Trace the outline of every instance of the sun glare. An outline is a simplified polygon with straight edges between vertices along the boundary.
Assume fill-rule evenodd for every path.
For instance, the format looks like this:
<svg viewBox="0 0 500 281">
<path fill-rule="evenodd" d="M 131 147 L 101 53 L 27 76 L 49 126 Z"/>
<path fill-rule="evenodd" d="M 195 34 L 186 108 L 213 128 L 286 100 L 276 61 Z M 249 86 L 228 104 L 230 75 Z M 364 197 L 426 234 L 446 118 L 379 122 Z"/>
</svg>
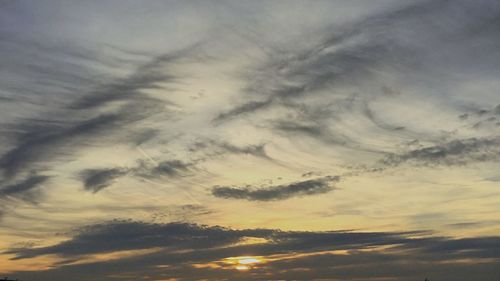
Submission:
<svg viewBox="0 0 500 281">
<path fill-rule="evenodd" d="M 245 265 L 237 265 L 235 268 L 238 270 L 242 271 L 249 270 L 250 268 L 249 266 Z"/>
<path fill-rule="evenodd" d="M 245 265 L 250 264 L 259 263 L 260 261 L 259 259 L 255 258 L 243 258 L 237 261 L 239 262 L 237 263 Z"/>
<path fill-rule="evenodd" d="M 259 258 L 260 257 L 248 256 L 241 256 L 239 257 L 230 257 L 225 259 L 225 262 L 233 265 L 235 269 L 242 271 L 249 270 L 253 268 L 256 264 L 263 263 L 263 259 Z"/>
</svg>

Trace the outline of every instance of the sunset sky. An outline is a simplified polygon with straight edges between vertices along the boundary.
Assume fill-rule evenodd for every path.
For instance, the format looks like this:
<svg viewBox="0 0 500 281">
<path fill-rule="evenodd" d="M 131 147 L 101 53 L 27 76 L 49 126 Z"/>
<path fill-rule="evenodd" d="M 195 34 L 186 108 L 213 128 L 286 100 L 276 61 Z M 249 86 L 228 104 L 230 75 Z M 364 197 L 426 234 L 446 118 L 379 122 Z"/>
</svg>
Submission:
<svg viewBox="0 0 500 281">
<path fill-rule="evenodd" d="M 500 269 L 500 2 L 495 0 L 463 0 L 201 1 L 132 1 L 0 0 L 0 275 L 27 281 L 98 281 L 137 280 L 160 281 L 209 280 L 285 280 L 422 281 L 499 281 Z"/>
</svg>

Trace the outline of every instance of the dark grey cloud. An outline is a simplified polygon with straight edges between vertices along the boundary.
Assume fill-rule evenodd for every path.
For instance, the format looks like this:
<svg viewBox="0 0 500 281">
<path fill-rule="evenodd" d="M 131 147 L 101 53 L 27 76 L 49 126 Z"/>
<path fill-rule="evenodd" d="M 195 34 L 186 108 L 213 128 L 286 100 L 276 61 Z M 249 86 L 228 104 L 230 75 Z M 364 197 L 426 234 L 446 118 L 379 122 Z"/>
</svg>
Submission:
<svg viewBox="0 0 500 281">
<path fill-rule="evenodd" d="M 500 124 L 499 118 L 500 114 L 500 104 L 492 107 L 487 108 L 483 107 L 480 108 L 472 106 L 468 106 L 466 112 L 458 115 L 458 119 L 463 122 L 467 124 L 474 129 L 487 129 L 491 131 L 497 131 Z"/>
<path fill-rule="evenodd" d="M 79 137 L 86 137 L 91 136 L 108 128 L 112 127 L 117 124 L 119 120 L 119 116 L 112 114 L 105 114 L 85 120 L 75 124 L 56 126 L 43 125 L 39 127 L 32 123 L 26 126 L 28 131 L 23 132 L 18 145 L 0 157 L 0 167 L 3 171 L 5 177 L 9 178 L 16 175 L 19 171 L 25 168 L 31 163 L 39 161 L 43 159 L 47 160 L 50 159 L 53 152 L 61 148 L 59 145 L 64 146 Z"/>
<path fill-rule="evenodd" d="M 141 145 L 156 137 L 158 135 L 159 131 L 154 129 L 146 129 L 138 132 L 133 132 L 132 136 L 129 137 L 135 146 L 136 145 Z"/>
<path fill-rule="evenodd" d="M 308 135 L 312 137 L 319 138 L 324 137 L 326 132 L 328 128 L 322 127 L 318 124 L 307 124 L 293 121 L 289 120 L 281 120 L 276 122 L 275 121 L 273 128 L 282 131 L 289 133 L 298 133 Z"/>
<path fill-rule="evenodd" d="M 269 266 L 273 268 L 273 276 L 280 279 L 307 280 L 313 280 L 333 277 L 339 280 L 400 280 L 407 281 L 428 279 L 433 280 L 458 280 L 462 281 L 473 280 L 479 276 L 483 279 L 494 281 L 498 272 L 496 261 L 487 261 L 477 264 L 472 264 L 465 266 L 455 259 L 429 255 L 424 255 L 417 252 L 412 254 L 404 253 L 386 253 L 382 254 L 378 252 L 367 253 L 353 251 L 348 255 L 325 254 L 308 256 L 274 262 Z"/>
<path fill-rule="evenodd" d="M 269 160 L 273 160 L 267 153 L 265 148 L 265 144 L 237 145 L 231 143 L 223 140 L 209 139 L 196 140 L 189 148 L 189 151 L 193 153 L 200 153 L 205 157 L 209 158 L 216 157 L 227 154 L 237 154 L 250 155 Z"/>
<path fill-rule="evenodd" d="M 33 277 L 35 281 L 50 275 L 57 280 L 72 278 L 76 280 L 85 280 L 92 276 L 86 274 L 91 272 L 97 280 L 116 280 L 116 273 L 126 273 L 129 278 L 144 276 L 145 272 L 156 278 L 175 278 L 182 280 L 219 279 L 241 280 L 274 278 L 300 280 L 309 280 L 330 278 L 354 280 L 375 278 L 409 280 L 426 276 L 432 279 L 439 277 L 443 280 L 467 280 L 477 274 L 481 275 L 481 280 L 494 281 L 498 272 L 498 259 L 500 255 L 500 237 L 453 238 L 429 236 L 424 232 L 373 232 L 327 231 L 321 232 L 283 231 L 275 229 L 235 229 L 184 223 L 157 224 L 131 221 L 112 221 L 77 229 L 70 239 L 51 246 L 34 248 L 11 248 L 6 252 L 15 255 L 14 259 L 24 259 L 51 254 L 61 256 L 67 260 L 53 269 L 35 274 L 30 272 L 16 272 L 16 276 Z M 66 263 L 88 254 L 106 253 L 123 250 L 159 248 L 163 248 L 155 253 L 106 261 L 101 261 L 80 265 L 70 265 Z M 258 265 L 244 275 L 237 273 L 228 265 L 221 262 L 224 258 L 251 254 L 264 257 L 282 255 L 292 255 L 285 259 L 275 259 Z M 268 242 L 257 244 L 246 244 L 237 243 L 248 238 L 262 238 Z M 218 264 L 220 268 L 204 268 L 191 266 L 208 262 Z M 466 272 L 462 261 L 467 259 L 475 259 L 482 262 L 468 264 Z M 344 253 L 330 252 L 334 250 L 345 250 Z"/>
<path fill-rule="evenodd" d="M 180 160 L 174 159 L 157 162 L 147 161 L 139 161 L 138 166 L 129 169 L 133 175 L 146 178 L 169 177 L 175 177 L 184 175 L 192 169 L 193 165 L 192 163 L 188 163 Z"/>
<path fill-rule="evenodd" d="M 186 174 L 192 168 L 193 164 L 184 162 L 179 160 L 174 159 L 172 160 L 165 160 L 157 163 L 155 162 L 143 160 L 138 161 L 137 166 L 124 168 L 122 167 L 104 168 L 94 169 L 88 169 L 81 171 L 78 175 L 83 184 L 85 190 L 96 193 L 113 184 L 114 181 L 119 178 L 128 175 L 143 178 L 174 177 L 180 176 Z"/>
<path fill-rule="evenodd" d="M 44 248 L 28 249 L 14 249 L 8 252 L 16 255 L 16 259 L 21 259 L 49 254 L 56 254 L 66 256 L 76 256 L 88 254 L 103 253 L 122 250 L 145 249 L 156 247 L 166 247 L 173 251 L 183 249 L 200 249 L 217 247 L 234 243 L 246 236 L 262 236 L 269 235 L 273 230 L 232 230 L 220 227 L 211 227 L 200 225 L 185 223 L 178 223 L 158 224 L 129 221 L 113 221 L 105 223 L 89 226 L 78 230 L 72 239 L 60 244 Z"/>
<path fill-rule="evenodd" d="M 247 154 L 252 155 L 258 157 L 270 159 L 265 150 L 265 146 L 266 145 L 262 144 L 243 146 L 236 146 L 226 142 L 221 142 L 216 144 L 219 146 L 219 147 L 227 152 L 235 154 Z"/>
<path fill-rule="evenodd" d="M 94 91 L 84 96 L 71 105 L 71 108 L 82 109 L 87 109 L 104 105 L 110 102 L 129 99 L 136 99 L 149 98 L 142 91 L 161 88 L 160 83 L 166 83 L 173 82 L 177 79 L 171 74 L 166 73 L 164 66 L 182 58 L 188 54 L 187 49 L 181 51 L 163 55 L 157 56 L 152 59 L 147 63 L 138 67 L 134 72 L 127 77 L 111 83 L 100 86 Z"/>
<path fill-rule="evenodd" d="M 14 147 L 0 157 L 0 168 L 6 178 L 11 178 L 24 170 L 41 165 L 47 165 L 53 160 L 70 156 L 72 151 L 79 147 L 84 147 L 96 142 L 96 139 L 100 139 L 102 143 L 111 137 L 121 133 L 119 129 L 123 126 L 139 121 L 145 118 L 150 114 L 158 113 L 160 109 L 157 102 L 145 99 L 139 103 L 129 104 L 125 105 L 118 110 L 114 112 L 99 114 L 95 116 L 75 120 L 63 121 L 42 121 L 24 120 L 22 123 L 16 124 L 16 129 L 20 131 L 14 135 L 17 142 Z"/>
<path fill-rule="evenodd" d="M 339 181 L 341 177 L 335 176 L 328 176 L 326 177 L 296 182 L 284 185 L 271 186 L 263 188 L 254 188 L 249 186 L 243 187 L 214 186 L 211 190 L 212 195 L 216 197 L 228 199 L 241 199 L 255 201 L 272 201 L 290 199 L 288 198 L 327 193 L 334 189 L 331 184 Z"/>
<path fill-rule="evenodd" d="M 6 178 L 14 177 L 24 169 L 38 169 L 37 165 L 44 165 L 46 169 L 62 156 L 70 156 L 73 150 L 93 143 L 97 137 L 102 141 L 117 134 L 118 127 L 129 125 L 149 116 L 167 111 L 165 105 L 169 102 L 150 97 L 145 91 L 159 88 L 177 79 L 166 66 L 184 58 L 190 58 L 195 47 L 191 46 L 159 55 L 152 52 L 134 52 L 104 44 L 90 46 L 81 42 L 68 41 L 56 42 L 34 37 L 25 33 L 14 33 L 1 29 L 0 52 L 10 54 L 1 58 L 1 63 L 4 67 L 0 71 L 2 101 L 16 101 L 11 107 L 0 104 L 1 109 L 6 111 L 2 118 L 0 136 L 6 145 L 0 152 L 0 168 Z M 136 137 L 121 138 L 122 141 L 136 143 L 144 141 L 149 136 L 144 135 Z M 118 74 L 113 70 L 110 74 L 109 69 L 127 70 L 128 75 Z M 120 100 L 119 107 L 111 107 L 110 103 Z M 14 112 L 30 112 L 22 115 L 9 113 Z M 134 128 L 127 128 L 127 134 L 133 133 Z M 21 12 L 17 6 L 13 11 Z M 2 20 L 7 15 L 2 13 Z"/>
<path fill-rule="evenodd" d="M 213 121 L 217 123 L 222 121 L 227 120 L 245 113 L 250 113 L 264 108 L 270 105 L 271 105 L 272 101 L 270 98 L 269 100 L 259 101 L 253 101 L 243 104 L 232 109 L 226 112 L 219 114 Z"/>
<path fill-rule="evenodd" d="M 393 166 L 399 165 L 405 162 L 412 162 L 417 164 L 430 165 L 463 165 L 472 162 L 497 161 L 500 156 L 500 151 L 498 148 L 500 143 L 500 139 L 496 137 L 491 138 L 473 138 L 458 140 L 454 140 L 444 143 L 432 146 L 411 150 L 409 152 L 398 154 L 390 154 L 382 160 L 380 162 L 382 165 Z"/>
<path fill-rule="evenodd" d="M 151 216 L 151 220 L 161 222 L 168 221 L 190 221 L 194 218 L 202 216 L 210 215 L 216 212 L 208 208 L 203 205 L 197 204 L 184 204 L 182 205 L 170 205 L 165 209 L 158 210 L 158 208 L 151 207 L 150 210 L 155 211 Z"/>
<path fill-rule="evenodd" d="M 390 131 L 401 130 L 400 126 L 391 125 L 379 120 L 373 112 L 369 109 L 367 98 L 356 94 L 350 94 L 345 97 L 325 98 L 325 101 L 318 104 L 308 104 L 307 102 L 289 101 L 283 104 L 290 113 L 283 117 L 272 119 L 265 126 L 274 133 L 278 133 L 290 138 L 295 138 L 300 139 L 305 136 L 330 145 L 334 145 L 367 152 L 381 153 L 381 150 L 373 147 L 370 143 L 363 139 L 352 137 L 349 130 L 342 131 L 335 128 L 336 123 L 342 123 L 343 118 L 352 118 L 354 115 L 356 119 L 374 126 L 386 133 Z"/>
<path fill-rule="evenodd" d="M 29 118 L 20 119 L 9 125 L 11 129 L 6 137 L 12 145 L 0 158 L 0 168 L 6 178 L 12 178 L 25 169 L 34 169 L 36 165 L 43 165 L 48 166 L 51 161 L 71 155 L 73 150 L 90 144 L 99 139 L 103 141 L 117 135 L 123 134 L 121 128 L 126 125 L 131 125 L 150 116 L 168 111 L 165 107 L 166 102 L 151 97 L 143 92 L 146 90 L 159 87 L 158 83 L 170 83 L 173 78 L 168 74 L 160 74 L 159 68 L 179 58 L 187 53 L 177 52 L 179 53 L 158 56 L 153 58 L 150 62 L 138 67 L 126 79 L 110 78 L 111 82 L 87 81 L 91 84 L 88 88 L 97 88 L 89 93 L 80 89 L 65 99 L 74 103 L 60 104 L 56 105 L 37 119 Z M 153 136 L 150 134 L 121 140 L 125 142 L 129 141 L 135 144 Z M 103 109 L 109 103 L 114 101 L 123 101 L 117 109 Z M 60 79 L 64 80 L 64 77 L 52 77 L 52 79 Z M 62 120 L 61 116 L 69 116 Z M 128 134 L 134 129 L 130 128 Z"/>
<path fill-rule="evenodd" d="M 33 197 L 35 197 L 37 189 L 50 178 L 47 176 L 33 174 L 28 176 L 24 179 L 18 182 L 6 185 L 0 186 L 0 197 L 12 197 L 30 200 L 37 199 Z"/>
<path fill-rule="evenodd" d="M 152 172 L 161 175 L 173 176 L 179 174 L 179 172 L 184 172 L 188 170 L 189 165 L 179 160 L 171 160 L 167 161 L 163 161 L 159 163 L 158 164 L 153 170 Z"/>
<path fill-rule="evenodd" d="M 256 112 L 271 106 L 279 106 L 288 107 L 290 102 L 308 95 L 313 95 L 317 91 L 351 84 L 373 76 L 376 70 L 384 65 L 398 65 L 408 60 L 400 60 L 408 50 L 397 42 L 397 38 L 390 36 L 390 32 L 396 29 L 397 18 L 391 25 L 387 18 L 401 11 L 397 11 L 386 14 L 382 14 L 372 19 L 366 19 L 348 26 L 333 28 L 324 31 L 325 35 L 315 44 L 307 49 L 299 52 L 279 49 L 270 52 L 264 64 L 257 67 L 254 72 L 248 75 L 248 84 L 245 91 L 250 97 L 259 96 L 264 98 L 256 102 L 254 97 L 251 101 L 244 102 L 225 112 L 218 115 L 214 120 L 220 122 L 226 119 L 231 119 L 239 115 Z M 359 40 L 363 36 L 370 37 L 353 44 L 349 41 Z M 386 28 L 385 32 L 380 28 Z"/>
<path fill-rule="evenodd" d="M 102 66 L 117 66 L 116 57 L 112 55 L 103 56 L 82 46 L 77 47 L 72 43 L 57 44 L 48 40 L 32 40 L 20 34 L 1 32 L 0 51 L 10 54 L 1 58 L 1 64 L 6 67 L 0 70 L 3 94 L 19 102 L 14 106 L 18 106 L 22 103 L 39 106 L 50 100 L 55 105 L 63 105 L 68 101 L 60 97 L 74 97 L 81 93 L 88 91 L 89 85 L 94 85 L 98 80 L 95 76 L 96 69 L 92 68 L 90 64 Z M 99 78 L 110 78 L 106 74 Z"/>
<path fill-rule="evenodd" d="M 238 230 L 216 226 L 207 226 L 180 222 L 163 224 L 150 223 L 133 221 L 117 220 L 76 229 L 71 239 L 52 246 L 37 248 L 23 248 L 11 249 L 6 252 L 17 256 L 13 259 L 22 259 L 50 254 L 55 254 L 67 257 L 124 250 L 145 249 L 156 247 L 164 247 L 171 251 L 194 249 L 204 249 L 217 248 L 221 246 L 234 244 L 246 238 L 264 238 L 276 243 L 286 246 L 285 252 L 320 249 L 327 244 L 336 249 L 342 249 L 351 247 L 362 248 L 377 245 L 386 245 L 410 240 L 402 233 L 384 233 L 320 232 L 288 232 L 271 229 L 246 229 Z M 256 245 L 263 251 L 281 251 L 277 245 L 271 244 L 265 245 Z"/>
<path fill-rule="evenodd" d="M 491 30 L 498 26 L 499 5 L 491 1 L 483 1 L 479 4 L 472 4 L 466 1 L 417 1 L 390 9 L 345 25 L 326 28 L 319 39 L 302 50 L 291 48 L 270 49 L 265 60 L 246 76 L 247 86 L 244 91 L 247 101 L 238 96 L 238 104 L 215 117 L 216 122 L 233 119 L 242 114 L 247 115 L 271 108 L 290 111 L 302 116 L 294 119 L 287 115 L 271 121 L 270 128 L 289 134 L 301 134 L 357 149 L 380 151 L 365 143 L 367 139 L 353 139 L 326 125 L 341 121 L 343 111 L 331 110 L 323 115 L 303 114 L 304 106 L 316 110 L 320 107 L 311 105 L 311 98 L 315 96 L 323 100 L 322 106 L 333 108 L 338 101 L 355 92 L 365 106 L 358 111 L 350 112 L 350 116 L 361 115 L 375 127 L 404 139 L 412 133 L 417 136 L 420 132 L 413 132 L 397 118 L 390 120 L 382 119 L 368 104 L 378 97 L 396 96 L 399 91 L 396 85 L 391 85 L 386 78 L 398 75 L 406 85 L 421 87 L 413 81 L 427 81 L 444 92 L 431 98 L 438 100 L 452 96 L 452 89 L 442 83 L 458 69 L 466 71 L 484 73 L 485 77 L 497 72 L 490 60 L 500 62 L 500 54 L 492 48 L 500 41 L 500 36 L 489 31 L 479 32 L 484 28 Z M 439 104 L 452 110 L 460 108 L 460 102 L 448 101 Z M 416 94 L 428 99 L 430 94 L 424 89 Z M 470 11 L 467 21 L 462 20 L 463 11 Z M 474 56 L 472 50 L 477 48 L 482 55 Z M 491 118 L 489 122 L 498 122 Z M 490 58 L 484 54 L 490 53 Z"/>
<path fill-rule="evenodd" d="M 127 170 L 118 168 L 109 168 L 107 169 L 88 169 L 81 172 L 80 176 L 83 182 L 85 190 L 90 191 L 96 193 L 112 184 L 115 179 L 127 174 Z"/>
</svg>

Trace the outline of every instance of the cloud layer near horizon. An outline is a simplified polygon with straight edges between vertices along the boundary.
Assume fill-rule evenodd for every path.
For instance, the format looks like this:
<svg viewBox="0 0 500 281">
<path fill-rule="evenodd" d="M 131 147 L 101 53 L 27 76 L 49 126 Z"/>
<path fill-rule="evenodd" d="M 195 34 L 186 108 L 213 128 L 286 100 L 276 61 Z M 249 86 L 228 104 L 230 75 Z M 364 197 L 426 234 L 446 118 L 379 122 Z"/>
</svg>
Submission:
<svg viewBox="0 0 500 281">
<path fill-rule="evenodd" d="M 14 255 L 14 261 L 48 255 L 61 256 L 60 267 L 40 273 L 25 272 L 20 276 L 34 280 L 43 280 L 44 276 L 58 279 L 71 278 L 75 280 L 120 280 L 124 276 L 152 275 L 156 278 L 178 278 L 190 280 L 230 278 L 234 280 L 271 278 L 302 280 L 310 280 L 327 276 L 334 279 L 351 279 L 383 277 L 390 272 L 390 276 L 399 280 L 415 280 L 416 269 L 425 270 L 425 274 L 439 278 L 447 277 L 435 264 L 444 263 L 445 270 L 453 269 L 460 273 L 457 280 L 467 280 L 480 272 L 485 280 L 493 280 L 498 271 L 495 260 L 499 258 L 499 237 L 486 237 L 454 239 L 445 237 L 430 237 L 418 232 L 349 232 L 344 231 L 324 232 L 310 232 L 282 231 L 274 229 L 233 229 L 184 223 L 155 224 L 131 221 L 111 221 L 100 224 L 87 226 L 77 230 L 69 240 L 48 247 L 11 249 L 6 253 Z M 242 256 L 249 254 L 268 258 L 245 277 L 235 273 L 234 269 L 224 263 L 224 258 Z M 109 261 L 93 261 L 87 257 L 136 250 L 147 250 L 138 256 L 124 257 Z M 257 244 L 241 244 L 245 239 L 262 239 Z M 461 270 L 464 259 L 479 261 L 467 265 L 467 270 Z"/>
</svg>

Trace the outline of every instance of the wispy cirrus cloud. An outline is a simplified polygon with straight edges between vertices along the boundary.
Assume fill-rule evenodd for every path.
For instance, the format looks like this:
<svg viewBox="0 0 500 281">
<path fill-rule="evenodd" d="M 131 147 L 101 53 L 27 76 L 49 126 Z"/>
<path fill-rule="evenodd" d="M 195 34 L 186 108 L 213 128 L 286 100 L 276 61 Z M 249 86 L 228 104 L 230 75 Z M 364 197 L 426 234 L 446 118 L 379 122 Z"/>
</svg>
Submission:
<svg viewBox="0 0 500 281">
<path fill-rule="evenodd" d="M 6 181 L 12 181 L 31 170 L 50 170 L 52 165 L 63 159 L 69 159 L 80 149 L 115 138 L 119 139 L 123 132 L 122 127 L 131 126 L 151 116 L 168 111 L 165 107 L 168 102 L 148 96 L 144 91 L 150 89 L 156 89 L 160 87 L 158 83 L 168 83 L 172 81 L 172 75 L 158 71 L 164 65 L 178 59 L 181 54 L 159 56 L 154 58 L 149 62 L 138 67 L 131 74 L 124 78 L 115 78 L 111 83 L 103 83 L 96 80 L 87 82 L 97 90 L 77 92 L 72 102 L 68 102 L 62 107 L 57 107 L 37 118 L 21 118 L 8 125 L 13 130 L 5 131 L 3 136 L 11 146 L 0 158 L 0 168 Z M 89 169 L 83 174 L 85 189 L 97 192 L 108 185 L 110 178 L 122 176 L 125 172 L 118 172 L 114 170 L 100 171 Z M 133 133 L 129 140 L 121 138 L 120 142 L 136 142 Z M 112 108 L 108 107 L 111 102 L 121 102 L 118 107 Z M 70 59 L 81 60 L 81 57 L 71 57 L 75 54 L 69 54 Z M 64 82 L 65 76 L 56 77 Z M 127 129 L 126 136 L 129 136 L 131 131 Z M 139 132 L 142 140 L 145 134 Z M 67 114 L 70 118 L 61 118 Z M 94 59 L 89 56 L 88 60 Z M 79 75 L 77 71 L 74 75 Z"/>
<path fill-rule="evenodd" d="M 419 137 L 425 140 L 436 140 L 437 136 L 424 133 L 411 122 L 405 123 L 405 118 L 398 118 L 397 111 L 393 117 L 370 105 L 385 99 L 388 106 L 401 101 L 389 101 L 401 93 L 400 85 L 390 85 L 391 77 L 405 80 L 408 91 L 404 96 L 409 97 L 413 95 L 438 102 L 449 110 L 459 110 L 463 105 L 461 100 L 444 103 L 439 101 L 450 94 L 434 95 L 422 94 L 425 90 L 410 94 L 411 88 L 420 86 L 405 78 L 405 72 L 441 88 L 428 73 L 433 73 L 446 78 L 456 66 L 444 61 L 446 56 L 457 56 L 456 63 L 473 69 L 477 64 L 470 64 L 461 57 L 468 47 L 449 46 L 452 54 L 444 54 L 435 50 L 453 43 L 443 40 L 443 36 L 453 38 L 457 41 L 466 40 L 469 30 L 486 25 L 491 26 L 495 13 L 492 9 L 485 18 L 475 16 L 466 22 L 459 22 L 460 10 L 469 6 L 464 2 L 451 4 L 445 1 L 419 1 L 408 5 L 379 13 L 352 24 L 325 30 L 320 38 L 300 51 L 283 49 L 269 51 L 265 61 L 249 74 L 248 83 L 244 93 L 249 101 L 243 103 L 238 96 L 239 104 L 217 116 L 215 120 L 220 123 L 222 119 L 235 120 L 241 113 L 260 121 L 260 116 L 271 115 L 268 111 L 287 113 L 282 116 L 263 122 L 270 122 L 269 128 L 289 134 L 292 138 L 302 135 L 332 142 L 337 145 L 383 153 L 385 149 L 373 146 L 369 139 L 365 139 L 342 127 L 334 125 L 342 120 L 352 121 L 363 130 L 377 130 L 382 134 L 393 135 L 392 141 L 397 143 Z M 476 35 L 488 42 L 499 42 L 499 37 L 486 32 Z M 447 17 L 450 23 L 436 22 L 438 17 Z M 431 68 L 434 59 L 441 61 L 439 68 Z M 473 7 L 474 15 L 482 14 L 481 8 Z M 484 1 L 484 7 L 496 8 L 494 4 Z M 415 39 L 421 36 L 428 39 L 425 44 Z M 357 98 L 356 103 L 352 103 L 353 92 Z M 349 110 L 338 108 L 341 104 Z M 492 47 L 487 43 L 484 48 Z M 451 91 L 443 88 L 443 92 Z M 437 23 L 437 28 L 432 23 Z"/>
<path fill-rule="evenodd" d="M 36 196 L 38 190 L 49 178 L 48 176 L 32 174 L 27 177 L 17 182 L 5 185 L 0 185 L 0 198 L 11 197 L 23 199 L 30 201 L 34 200 Z"/>
<path fill-rule="evenodd" d="M 93 168 L 84 170 L 79 173 L 79 177 L 83 184 L 85 190 L 96 193 L 113 184 L 115 180 L 127 175 L 134 176 L 140 178 L 145 178 L 149 179 L 163 177 L 176 177 L 186 173 L 191 169 L 192 164 L 186 163 L 179 160 L 167 160 L 156 163 L 156 162 L 139 161 L 136 166 L 124 168 L 117 167 L 111 168 Z"/>
<path fill-rule="evenodd" d="M 388 166 L 396 166 L 406 162 L 413 162 L 417 164 L 432 165 L 464 165 L 471 162 L 496 161 L 500 158 L 500 151 L 497 150 L 500 140 L 496 137 L 492 138 L 474 138 L 455 140 L 432 146 L 415 149 L 405 153 L 399 154 L 391 154 L 382 160 L 381 163 Z"/>
</svg>

